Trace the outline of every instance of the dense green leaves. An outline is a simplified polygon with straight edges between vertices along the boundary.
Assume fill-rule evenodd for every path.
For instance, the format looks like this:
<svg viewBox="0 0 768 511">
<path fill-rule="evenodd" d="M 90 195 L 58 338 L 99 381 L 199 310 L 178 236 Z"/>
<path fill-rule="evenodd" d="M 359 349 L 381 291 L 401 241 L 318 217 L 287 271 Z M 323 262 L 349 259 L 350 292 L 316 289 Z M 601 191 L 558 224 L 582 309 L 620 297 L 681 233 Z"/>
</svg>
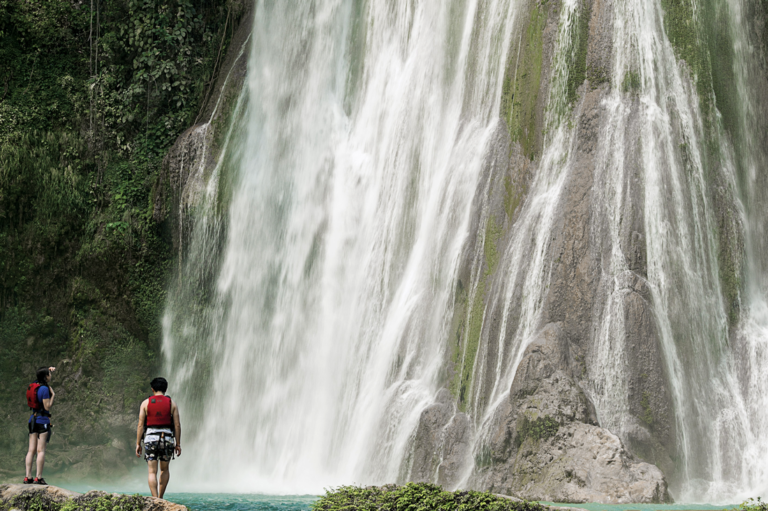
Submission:
<svg viewBox="0 0 768 511">
<path fill-rule="evenodd" d="M 131 420 L 157 362 L 161 330 L 160 323 L 172 254 L 168 227 L 155 222 L 153 196 L 166 151 L 182 131 L 193 123 L 214 77 L 215 59 L 231 35 L 232 0 L 0 0 L 0 371 L 0 406 L 9 413 L 0 416 L 0 430 L 13 432 L 0 442 L 0 478 L 17 471 L 17 461 L 26 447 L 23 427 L 17 426 L 26 412 L 18 393 L 38 365 L 59 364 L 61 399 L 57 404 L 57 444 L 46 463 L 53 471 L 76 458 L 66 457 L 66 449 L 94 449 L 81 469 L 84 475 L 131 461 L 129 457 L 109 458 L 114 439 L 130 434 L 128 426 L 114 426 Z M 84 399 L 95 394 L 105 399 Z"/>
<path fill-rule="evenodd" d="M 193 122 L 205 83 L 211 72 L 211 56 L 215 47 L 211 26 L 224 21 L 224 10 L 210 8 L 205 12 L 197 11 L 190 0 L 129 0 L 107 4 L 105 13 L 107 30 L 99 42 L 100 54 L 94 63 L 95 71 L 89 86 L 107 143 L 112 144 L 121 151 L 139 151 L 149 155 L 158 154 L 167 148 L 181 131 Z"/>
<path fill-rule="evenodd" d="M 768 511 L 768 502 L 761 500 L 761 496 L 756 499 L 751 498 L 739 505 L 738 510 L 741 511 Z"/>
<path fill-rule="evenodd" d="M 456 511 L 545 511 L 544 507 L 536 503 L 521 501 L 514 501 L 500 497 L 488 492 L 466 491 L 457 491 L 453 492 L 443 491 L 440 486 L 427 483 L 410 483 L 404 486 L 387 485 L 380 487 L 361 487 L 347 486 L 327 491 L 326 495 L 313 504 L 313 511 Z"/>
</svg>

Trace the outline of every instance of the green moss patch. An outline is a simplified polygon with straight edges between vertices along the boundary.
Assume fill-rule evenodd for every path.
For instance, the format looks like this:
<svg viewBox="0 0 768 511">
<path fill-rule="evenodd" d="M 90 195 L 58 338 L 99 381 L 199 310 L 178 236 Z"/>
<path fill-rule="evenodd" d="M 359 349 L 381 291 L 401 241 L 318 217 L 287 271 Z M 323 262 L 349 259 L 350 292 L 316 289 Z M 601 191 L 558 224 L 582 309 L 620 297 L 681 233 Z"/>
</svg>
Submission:
<svg viewBox="0 0 768 511">
<path fill-rule="evenodd" d="M 578 88 L 584 82 L 587 77 L 587 55 L 589 35 L 589 23 L 591 15 L 591 5 L 582 0 L 576 23 L 576 30 L 573 31 L 573 39 L 572 43 L 574 48 L 570 71 L 569 70 L 567 89 L 567 102 L 571 103 L 575 102 Z"/>
<path fill-rule="evenodd" d="M 631 93 L 633 94 L 639 92 L 641 88 L 641 78 L 639 73 L 634 71 L 627 71 L 624 76 L 622 83 L 622 92 L 627 93 Z"/>
<path fill-rule="evenodd" d="M 465 491 L 447 492 L 437 485 L 426 483 L 410 483 L 404 486 L 388 485 L 377 487 L 362 487 L 346 486 L 330 490 L 319 500 L 313 504 L 313 511 L 455 511 L 463 510 L 484 511 L 545 511 L 544 507 L 535 502 L 513 501 L 499 497 L 489 492 Z"/>
<path fill-rule="evenodd" d="M 649 427 L 653 426 L 654 420 L 653 413 L 652 409 L 650 405 L 650 396 L 648 392 L 643 392 L 641 400 L 641 405 L 643 412 L 640 418 Z"/>
<path fill-rule="evenodd" d="M 506 121 L 512 141 L 521 143 L 524 155 L 533 160 L 537 151 L 536 142 L 536 110 L 541 80 L 543 49 L 543 33 L 547 20 L 549 7 L 542 1 L 542 5 L 532 5 L 530 13 L 530 18 L 525 32 L 518 46 L 511 49 L 503 83 L 501 106 L 501 117 Z"/>
<path fill-rule="evenodd" d="M 100 492 L 89 493 L 72 499 L 60 501 L 53 499 L 44 493 L 29 491 L 21 494 L 6 502 L 0 502 L 0 511 L 9 511 L 13 509 L 24 511 L 142 511 L 145 507 L 145 498 L 138 495 L 122 495 L 104 494 Z"/>
<path fill-rule="evenodd" d="M 453 326 L 456 333 L 456 341 L 452 355 L 452 361 L 454 369 L 453 378 L 449 386 L 450 391 L 457 398 L 459 409 L 464 412 L 471 401 L 469 394 L 474 376 L 474 367 L 480 343 L 485 312 L 487 293 L 491 275 L 496 271 L 500 258 L 498 245 L 502 232 L 501 226 L 496 220 L 494 215 L 490 215 L 486 227 L 483 250 L 484 249 L 483 272 L 470 305 L 466 291 L 460 290 L 455 306 L 454 319 L 460 314 L 461 318 Z"/>
<path fill-rule="evenodd" d="M 548 415 L 531 419 L 527 415 L 523 414 L 518 420 L 517 430 L 514 441 L 516 447 L 520 447 L 524 443 L 526 439 L 530 439 L 534 441 L 550 438 L 556 434 L 560 426 L 558 421 L 552 417 Z"/>
</svg>

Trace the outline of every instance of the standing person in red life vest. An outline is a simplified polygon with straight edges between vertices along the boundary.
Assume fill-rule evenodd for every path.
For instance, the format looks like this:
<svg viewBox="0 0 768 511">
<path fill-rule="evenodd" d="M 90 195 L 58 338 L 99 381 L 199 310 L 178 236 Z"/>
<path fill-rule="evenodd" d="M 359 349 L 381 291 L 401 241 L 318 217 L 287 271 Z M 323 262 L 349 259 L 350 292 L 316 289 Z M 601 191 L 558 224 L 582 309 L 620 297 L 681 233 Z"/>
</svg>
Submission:
<svg viewBox="0 0 768 511">
<path fill-rule="evenodd" d="M 145 452 L 145 458 L 148 464 L 148 482 L 152 496 L 162 498 L 170 479 L 169 464 L 173 457 L 181 455 L 181 430 L 179 412 L 175 402 L 165 395 L 168 385 L 167 381 L 161 376 L 152 380 L 150 384 L 154 394 L 142 402 L 137 430 L 136 456 L 140 458 L 142 451 L 142 436 Z M 158 463 L 160 468 L 160 476 L 158 481 Z"/>
<path fill-rule="evenodd" d="M 28 422 L 29 440 L 29 449 L 25 459 L 26 473 L 23 484 L 47 484 L 43 478 L 46 446 L 51 434 L 51 418 L 50 409 L 56 395 L 50 386 L 51 376 L 56 367 L 42 367 L 37 370 L 36 381 L 29 385 L 26 393 L 27 403 L 32 412 Z M 32 479 L 32 469 L 35 452 L 37 452 L 36 469 L 36 478 Z"/>
</svg>

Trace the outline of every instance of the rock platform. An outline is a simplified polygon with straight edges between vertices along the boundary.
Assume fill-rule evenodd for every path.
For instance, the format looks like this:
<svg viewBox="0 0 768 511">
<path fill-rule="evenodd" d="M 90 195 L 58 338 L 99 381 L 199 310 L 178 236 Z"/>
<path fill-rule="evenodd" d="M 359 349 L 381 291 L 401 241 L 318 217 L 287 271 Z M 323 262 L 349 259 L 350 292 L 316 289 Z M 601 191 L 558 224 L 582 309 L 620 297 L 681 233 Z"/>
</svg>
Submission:
<svg viewBox="0 0 768 511">
<path fill-rule="evenodd" d="M 131 497 L 125 495 L 93 490 L 83 494 L 50 485 L 5 484 L 0 486 L 0 509 L 4 505 L 14 505 L 14 501 L 31 499 L 37 497 L 46 504 L 62 504 L 67 501 L 72 500 L 81 505 L 83 509 L 88 509 L 90 504 L 99 499 L 107 497 L 120 498 Z M 142 511 L 188 511 L 188 507 L 154 497 L 138 496 L 143 502 Z M 10 511 L 21 511 L 21 507 L 10 507 Z"/>
</svg>

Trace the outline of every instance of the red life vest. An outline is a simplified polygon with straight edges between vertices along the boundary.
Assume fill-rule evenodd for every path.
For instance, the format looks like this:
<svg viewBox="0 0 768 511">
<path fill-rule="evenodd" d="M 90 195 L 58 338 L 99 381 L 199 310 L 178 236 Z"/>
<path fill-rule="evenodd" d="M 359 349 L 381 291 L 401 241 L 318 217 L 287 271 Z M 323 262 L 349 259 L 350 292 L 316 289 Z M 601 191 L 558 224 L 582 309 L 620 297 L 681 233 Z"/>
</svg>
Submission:
<svg viewBox="0 0 768 511">
<path fill-rule="evenodd" d="M 147 411 L 147 416 L 146 423 L 147 427 L 173 427 L 173 421 L 171 399 L 170 397 L 162 395 L 150 396 Z"/>
<path fill-rule="evenodd" d="M 37 394 L 39 389 L 42 385 L 38 382 L 34 382 L 29 385 L 26 394 L 27 403 L 30 408 L 35 411 L 44 411 L 44 407 L 42 403 L 39 399 Z"/>
</svg>

